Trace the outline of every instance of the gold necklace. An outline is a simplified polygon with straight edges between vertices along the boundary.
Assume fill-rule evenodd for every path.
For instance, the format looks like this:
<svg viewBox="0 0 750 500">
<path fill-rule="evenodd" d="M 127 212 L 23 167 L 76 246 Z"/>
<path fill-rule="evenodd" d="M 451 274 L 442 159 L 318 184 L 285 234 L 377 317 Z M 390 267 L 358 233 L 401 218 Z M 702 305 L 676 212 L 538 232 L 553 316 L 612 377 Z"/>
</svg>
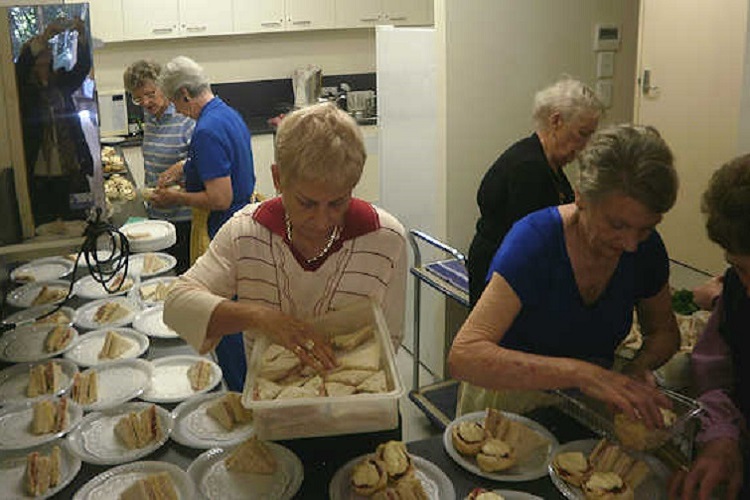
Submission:
<svg viewBox="0 0 750 500">
<path fill-rule="evenodd" d="M 338 226 L 334 226 L 323 249 L 315 256 L 305 260 L 305 264 L 312 264 L 326 256 L 331 249 L 334 243 L 339 239 L 341 232 L 341 228 Z M 292 243 L 292 226 L 289 217 L 285 214 L 286 236 L 291 246 Z"/>
</svg>

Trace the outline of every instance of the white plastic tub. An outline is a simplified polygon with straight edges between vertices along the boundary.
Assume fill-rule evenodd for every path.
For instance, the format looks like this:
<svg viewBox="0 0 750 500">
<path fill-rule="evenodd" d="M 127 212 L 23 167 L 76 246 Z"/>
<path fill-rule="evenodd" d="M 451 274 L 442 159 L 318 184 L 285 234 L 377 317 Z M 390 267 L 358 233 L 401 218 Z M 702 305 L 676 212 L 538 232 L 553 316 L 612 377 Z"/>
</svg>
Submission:
<svg viewBox="0 0 750 500">
<path fill-rule="evenodd" d="M 397 428 L 399 415 L 398 402 L 404 390 L 395 362 L 395 355 L 386 324 L 379 306 L 369 302 L 361 302 L 355 306 L 334 312 L 314 320 L 312 324 L 316 331 L 328 335 L 333 335 L 352 332 L 369 324 L 374 324 L 377 338 L 381 351 L 381 368 L 386 372 L 389 392 L 374 394 L 357 394 L 348 396 L 271 400 L 254 400 L 255 374 L 259 371 L 262 354 L 270 343 L 266 337 L 260 337 L 255 341 L 249 362 L 248 375 L 242 398 L 243 405 L 253 410 L 254 418 L 254 430 L 260 439 L 275 440 L 371 432 Z"/>
</svg>

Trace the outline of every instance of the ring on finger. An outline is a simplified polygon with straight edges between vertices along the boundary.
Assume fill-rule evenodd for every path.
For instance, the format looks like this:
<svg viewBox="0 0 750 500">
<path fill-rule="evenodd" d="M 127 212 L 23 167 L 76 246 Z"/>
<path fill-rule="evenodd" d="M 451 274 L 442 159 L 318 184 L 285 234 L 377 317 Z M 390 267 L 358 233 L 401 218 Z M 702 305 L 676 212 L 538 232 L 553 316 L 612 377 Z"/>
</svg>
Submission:
<svg viewBox="0 0 750 500">
<path fill-rule="evenodd" d="M 304 343 L 303 345 L 306 350 L 310 351 L 315 347 L 315 343 L 314 340 L 310 339 L 307 339 Z"/>
</svg>

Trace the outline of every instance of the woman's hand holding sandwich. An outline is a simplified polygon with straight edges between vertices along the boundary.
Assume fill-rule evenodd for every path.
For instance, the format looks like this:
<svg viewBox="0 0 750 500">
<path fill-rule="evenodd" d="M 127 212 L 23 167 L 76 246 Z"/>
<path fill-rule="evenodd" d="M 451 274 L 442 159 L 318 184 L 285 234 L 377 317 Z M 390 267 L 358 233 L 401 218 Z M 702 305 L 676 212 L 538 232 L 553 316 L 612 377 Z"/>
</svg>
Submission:
<svg viewBox="0 0 750 500">
<path fill-rule="evenodd" d="M 328 340 L 321 334 L 315 332 L 309 324 L 293 317 L 277 309 L 257 304 L 242 304 L 229 300 L 225 300 L 218 304 L 212 314 L 208 325 L 206 338 L 202 351 L 208 351 L 219 341 L 222 336 L 241 330 L 253 330 L 261 332 L 269 337 L 271 341 L 285 347 L 297 355 L 303 363 L 319 370 L 331 370 L 337 365 L 333 350 Z"/>
</svg>

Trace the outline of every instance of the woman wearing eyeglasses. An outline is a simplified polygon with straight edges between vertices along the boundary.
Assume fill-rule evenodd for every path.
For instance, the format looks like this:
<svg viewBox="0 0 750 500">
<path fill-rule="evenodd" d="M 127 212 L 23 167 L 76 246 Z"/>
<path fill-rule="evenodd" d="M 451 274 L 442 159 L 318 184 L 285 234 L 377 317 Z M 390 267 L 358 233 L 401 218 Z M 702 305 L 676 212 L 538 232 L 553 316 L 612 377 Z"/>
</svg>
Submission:
<svg viewBox="0 0 750 500">
<path fill-rule="evenodd" d="M 156 84 L 161 72 L 161 66 L 156 62 L 140 60 L 128 66 L 123 75 L 125 88 L 131 95 L 134 104 L 141 106 L 144 112 L 144 128 L 142 150 L 144 159 L 145 185 L 152 188 L 162 185 L 177 185 L 184 184 L 183 169 L 195 123 L 193 119 L 178 113 Z M 177 259 L 176 271 L 180 274 L 190 267 L 190 254 L 191 212 L 190 207 L 182 206 L 157 208 L 152 203 L 149 208 L 149 217 L 159 219 L 168 220 L 176 226 L 177 243 L 167 251 Z"/>
</svg>

